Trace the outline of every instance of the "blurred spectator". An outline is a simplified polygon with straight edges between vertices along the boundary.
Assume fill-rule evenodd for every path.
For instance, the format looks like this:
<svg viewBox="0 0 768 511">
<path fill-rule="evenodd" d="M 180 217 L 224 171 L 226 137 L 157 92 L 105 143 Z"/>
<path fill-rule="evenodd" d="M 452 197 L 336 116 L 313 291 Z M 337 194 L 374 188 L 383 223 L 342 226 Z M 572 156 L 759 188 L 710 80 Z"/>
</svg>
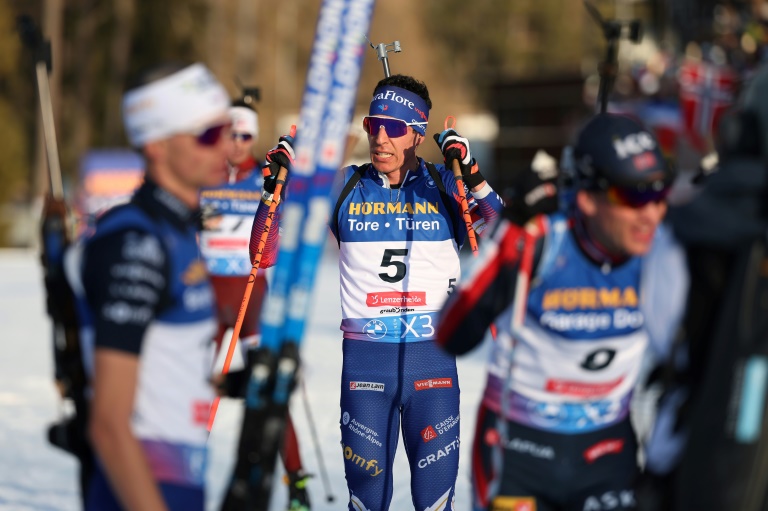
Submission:
<svg viewBox="0 0 768 511">
<path fill-rule="evenodd" d="M 736 109 L 723 117 L 719 140 L 720 170 L 707 178 L 703 190 L 688 204 L 671 210 L 670 219 L 677 237 L 685 247 L 691 275 L 691 287 L 677 355 L 663 371 L 666 391 L 662 399 L 654 433 L 651 437 L 646 481 L 655 494 L 644 509 L 675 510 L 763 509 L 768 491 L 768 470 L 761 460 L 765 459 L 766 426 L 764 422 L 766 386 L 765 374 L 768 307 L 765 297 L 768 291 L 766 237 L 768 229 L 768 68 L 763 66 L 746 87 Z"/>
</svg>

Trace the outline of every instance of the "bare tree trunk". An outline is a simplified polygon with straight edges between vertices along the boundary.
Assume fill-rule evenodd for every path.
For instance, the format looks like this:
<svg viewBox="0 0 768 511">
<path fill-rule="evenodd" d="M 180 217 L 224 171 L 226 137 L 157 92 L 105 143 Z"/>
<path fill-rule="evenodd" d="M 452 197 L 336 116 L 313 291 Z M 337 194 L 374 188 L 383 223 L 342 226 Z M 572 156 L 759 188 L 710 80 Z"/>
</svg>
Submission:
<svg viewBox="0 0 768 511">
<path fill-rule="evenodd" d="M 276 11 L 277 20 L 275 24 L 277 28 L 275 35 L 278 39 L 277 52 L 275 66 L 275 78 L 276 104 L 280 106 L 276 116 L 282 116 L 290 112 L 295 112 L 298 91 L 297 82 L 303 77 L 297 76 L 298 56 L 298 49 L 295 34 L 299 32 L 298 22 L 299 18 L 297 0 L 284 0 L 282 8 Z"/>
<path fill-rule="evenodd" d="M 136 10 L 134 0 L 114 0 L 113 4 L 114 8 L 113 15 L 116 24 L 111 46 L 109 79 L 106 97 L 104 124 L 105 141 L 106 145 L 119 145 L 123 144 L 120 102 L 126 76 L 130 61 L 130 55 L 132 40 L 133 24 Z"/>
<path fill-rule="evenodd" d="M 226 81 L 225 71 L 227 58 L 226 43 L 231 36 L 227 26 L 227 15 L 230 0 L 209 0 L 208 5 L 208 21 L 206 29 L 206 51 L 205 58 L 206 62 L 214 74 L 221 80 Z"/>
<path fill-rule="evenodd" d="M 82 11 L 77 17 L 74 39 L 72 50 L 73 58 L 73 73 L 77 78 L 77 83 L 74 90 L 71 122 L 70 139 L 67 144 L 72 153 L 72 162 L 92 145 L 93 119 L 93 105 L 94 87 L 98 82 L 98 73 L 93 48 L 96 43 L 95 34 L 100 24 L 106 21 L 104 6 L 101 2 L 86 2 L 90 5 L 81 6 Z"/>
<path fill-rule="evenodd" d="M 239 0 L 237 9 L 236 28 L 235 73 L 243 85 L 251 84 L 255 78 L 256 61 L 260 58 L 260 53 L 258 45 L 257 6 L 255 0 Z M 285 8 L 285 1 L 283 1 L 279 10 Z"/>
</svg>

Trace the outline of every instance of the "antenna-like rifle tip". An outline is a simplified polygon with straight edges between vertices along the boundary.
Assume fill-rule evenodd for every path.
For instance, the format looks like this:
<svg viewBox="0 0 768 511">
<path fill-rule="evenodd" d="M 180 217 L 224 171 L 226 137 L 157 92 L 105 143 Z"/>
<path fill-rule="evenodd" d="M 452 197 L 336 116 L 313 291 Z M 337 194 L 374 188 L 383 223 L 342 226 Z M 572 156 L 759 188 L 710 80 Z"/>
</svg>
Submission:
<svg viewBox="0 0 768 511">
<path fill-rule="evenodd" d="M 368 42 L 371 48 L 376 49 L 376 47 L 371 41 L 368 37 L 367 34 L 363 34 L 365 38 Z"/>
</svg>

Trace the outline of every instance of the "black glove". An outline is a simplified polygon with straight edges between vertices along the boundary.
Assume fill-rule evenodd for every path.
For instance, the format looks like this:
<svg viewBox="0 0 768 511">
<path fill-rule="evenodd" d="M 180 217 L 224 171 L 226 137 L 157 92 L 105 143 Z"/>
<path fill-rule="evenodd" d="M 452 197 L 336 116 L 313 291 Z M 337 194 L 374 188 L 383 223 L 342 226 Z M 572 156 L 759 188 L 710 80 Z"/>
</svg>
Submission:
<svg viewBox="0 0 768 511">
<path fill-rule="evenodd" d="M 559 207 L 559 201 L 557 185 L 558 177 L 557 161 L 541 149 L 536 154 L 531 164 L 520 177 L 504 212 L 504 216 L 517 225 L 524 226 L 529 220 L 537 215 L 554 213 Z"/>
<path fill-rule="evenodd" d="M 445 130 L 439 134 L 435 134 L 434 138 L 440 149 L 444 157 L 445 165 L 451 169 L 453 160 L 458 160 L 461 170 L 463 180 L 470 189 L 480 185 L 485 179 L 480 172 L 477 163 L 470 153 L 469 142 L 466 138 L 461 137 L 453 128 Z"/>
<path fill-rule="evenodd" d="M 296 126 L 293 124 L 289 135 L 285 135 L 280 138 L 277 145 L 267 152 L 266 157 L 267 165 L 263 168 L 264 178 L 263 190 L 271 194 L 274 193 L 276 185 L 277 175 L 281 167 L 285 168 L 289 173 L 292 169 L 295 156 L 293 146 L 295 140 L 296 130 Z M 286 184 L 288 177 L 286 173 Z"/>
<path fill-rule="evenodd" d="M 239 369 L 241 370 L 231 371 L 224 375 L 219 376 L 215 378 L 214 383 L 218 389 L 218 395 L 234 398 L 243 398 L 245 397 L 248 380 L 250 376 L 250 372 L 245 369 Z"/>
</svg>

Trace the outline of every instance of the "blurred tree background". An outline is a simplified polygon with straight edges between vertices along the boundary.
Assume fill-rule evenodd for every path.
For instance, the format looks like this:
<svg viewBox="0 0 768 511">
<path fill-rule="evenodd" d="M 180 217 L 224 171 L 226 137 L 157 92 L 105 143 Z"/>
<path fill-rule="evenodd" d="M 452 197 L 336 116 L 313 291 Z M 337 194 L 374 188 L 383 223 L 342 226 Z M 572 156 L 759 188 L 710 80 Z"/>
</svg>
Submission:
<svg viewBox="0 0 768 511">
<path fill-rule="evenodd" d="M 119 103 L 126 79 L 138 70 L 162 60 L 204 61 L 222 81 L 235 98 L 243 85 L 261 87 L 260 134 L 255 155 L 263 154 L 297 117 L 320 0 L 93 0 L 7 0 L 0 4 L 0 174 L 0 205 L 5 213 L 0 218 L 0 245 L 28 243 L 35 235 L 34 215 L 26 224 L 16 219 L 11 232 L 9 219 L 43 193 L 47 186 L 45 155 L 41 143 L 38 108 L 31 55 L 22 49 L 15 26 L 16 15 L 30 14 L 52 41 L 54 63 L 51 83 L 62 168 L 70 190 L 76 180 L 80 156 L 91 147 L 125 147 Z M 428 83 L 434 104 L 428 136 L 443 130 L 443 120 L 448 114 L 458 116 L 457 128 L 469 137 L 494 137 L 498 83 L 563 76 L 583 77 L 594 72 L 604 49 L 603 37 L 579 0 L 378 0 L 368 36 L 374 44 L 400 41 L 403 52 L 389 54 L 391 72 L 410 74 Z M 592 0 L 605 16 L 643 17 L 658 27 L 673 0 Z M 367 111 L 368 96 L 383 73 L 372 48 L 364 66 L 354 123 Z M 437 147 L 428 140 L 421 154 L 428 159 L 438 159 Z M 677 4 L 711 5 L 711 1 L 680 0 Z"/>
</svg>

